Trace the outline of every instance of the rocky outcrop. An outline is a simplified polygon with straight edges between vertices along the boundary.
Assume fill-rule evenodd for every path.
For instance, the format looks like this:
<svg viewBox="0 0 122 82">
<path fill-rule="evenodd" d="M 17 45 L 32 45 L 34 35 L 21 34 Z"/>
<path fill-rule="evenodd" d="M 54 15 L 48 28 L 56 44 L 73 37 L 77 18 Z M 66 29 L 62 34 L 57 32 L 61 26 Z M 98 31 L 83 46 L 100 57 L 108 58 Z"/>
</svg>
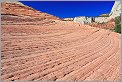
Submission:
<svg viewBox="0 0 122 82">
<path fill-rule="evenodd" d="M 105 23 L 95 23 L 87 24 L 93 27 L 105 29 L 108 29 L 113 30 L 115 26 L 115 23 L 113 22 L 109 22 Z"/>
<path fill-rule="evenodd" d="M 91 24 L 93 22 L 99 23 L 103 23 L 108 21 L 108 17 L 88 17 L 82 16 L 80 17 L 76 17 L 74 18 L 74 22 L 78 22 L 82 24 Z"/>
<path fill-rule="evenodd" d="M 102 16 L 98 17 L 86 17 L 84 16 L 80 17 L 76 17 L 74 18 L 74 22 L 78 22 L 82 24 L 89 24 L 93 22 L 99 23 L 103 23 L 107 22 L 112 19 L 113 19 L 118 16 L 120 16 L 121 12 L 121 5 L 120 1 L 115 1 L 115 2 L 110 13 L 108 17 L 105 15 L 107 14 L 103 14 L 103 15 L 107 17 L 101 17 Z"/>
<path fill-rule="evenodd" d="M 8 15 L 21 16 L 25 16 L 38 18 L 49 19 L 59 19 L 59 18 L 49 14 L 41 12 L 29 7 L 22 4 L 23 3 L 15 2 L 17 3 L 13 2 L 15 3 L 11 2 L 2 2 L 1 5 L 2 9 L 1 10 L 1 14 L 4 15 Z"/>
<path fill-rule="evenodd" d="M 74 18 L 74 22 L 78 22 L 82 24 L 88 24 L 92 22 L 92 18 L 91 17 L 79 16 L 81 17 L 76 17 Z"/>
<path fill-rule="evenodd" d="M 101 23 L 108 22 L 108 17 L 95 17 L 95 22 L 97 23 Z"/>
<path fill-rule="evenodd" d="M 120 16 L 121 12 L 121 6 L 120 1 L 115 1 L 115 2 L 110 13 L 111 14 L 103 14 L 98 17 L 84 17 L 86 16 L 76 17 L 74 18 L 74 22 L 79 22 L 77 23 L 85 24 L 89 25 L 93 27 L 101 28 L 113 30 L 115 26 L 115 22 L 114 21 L 115 17 Z"/>
<path fill-rule="evenodd" d="M 120 1 L 115 1 L 115 2 L 111 11 L 109 15 L 110 16 L 109 19 L 114 18 L 118 16 L 120 16 L 121 12 L 121 5 Z"/>
<path fill-rule="evenodd" d="M 1 14 L 1 18 L 2 22 L 0 23 L 9 25 L 11 24 L 15 25 L 16 24 L 23 25 L 21 24 L 36 25 L 43 25 L 48 24 L 52 25 L 50 24 L 54 24 L 57 23 L 53 20 L 61 20 L 61 19 L 55 16 L 45 13 L 44 13 L 40 11 L 38 11 L 21 3 L 19 2 L 10 2 L 6 1 L 8 2 L 2 2 L 1 5 L 2 9 L 0 10 L 2 11 Z"/>
</svg>

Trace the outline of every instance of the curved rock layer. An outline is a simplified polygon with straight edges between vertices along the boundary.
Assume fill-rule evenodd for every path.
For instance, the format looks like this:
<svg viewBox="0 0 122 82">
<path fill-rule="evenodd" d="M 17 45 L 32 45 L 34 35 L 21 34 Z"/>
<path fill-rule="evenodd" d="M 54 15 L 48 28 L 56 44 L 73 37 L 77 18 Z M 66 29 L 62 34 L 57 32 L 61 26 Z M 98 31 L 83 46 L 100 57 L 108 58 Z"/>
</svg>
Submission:
<svg viewBox="0 0 122 82">
<path fill-rule="evenodd" d="M 1 5 L 2 9 L 1 10 L 2 13 L 1 14 L 9 15 L 20 16 L 25 16 L 39 18 L 52 19 L 60 19 L 57 17 L 53 16 L 46 13 L 41 12 L 36 10 L 32 8 L 27 6 L 14 3 L 6 2 L 2 2 Z"/>
<path fill-rule="evenodd" d="M 8 18 L 3 17 L 2 22 L 4 22 L 4 24 L 2 24 L 2 35 L 1 40 L 3 45 L 2 46 L 2 51 L 1 60 L 2 68 L 1 79 L 5 81 L 24 80 L 32 81 L 47 80 L 57 81 L 68 80 L 76 81 L 80 80 L 91 81 L 95 80 L 104 81 L 102 80 L 116 81 L 120 80 L 120 65 L 121 61 L 120 56 L 120 35 L 117 33 L 106 30 L 99 28 L 92 27 L 88 25 L 84 25 L 70 21 L 52 20 L 55 22 L 49 22 L 49 20 L 39 21 L 39 23 L 37 24 L 38 21 L 27 21 L 30 20 L 37 20 L 39 19 L 32 18 L 28 19 L 21 17 L 16 20 L 21 20 L 19 21 L 15 21 L 10 19 L 16 19 L 15 16 L 11 16 L 6 17 Z"/>
<path fill-rule="evenodd" d="M 2 51 L 2 80 L 57 80 L 55 81 L 62 80 L 119 80 L 120 78 L 120 35 L 116 33 L 101 29 L 93 28 L 89 26 L 73 27 L 67 25 L 62 27 L 61 28 L 61 24 L 57 25 L 55 25 L 51 27 L 45 27 L 26 25 L 21 26 L 15 25 L 3 25 L 2 28 L 3 33 L 2 36 L 2 44 L 3 42 Z"/>
</svg>

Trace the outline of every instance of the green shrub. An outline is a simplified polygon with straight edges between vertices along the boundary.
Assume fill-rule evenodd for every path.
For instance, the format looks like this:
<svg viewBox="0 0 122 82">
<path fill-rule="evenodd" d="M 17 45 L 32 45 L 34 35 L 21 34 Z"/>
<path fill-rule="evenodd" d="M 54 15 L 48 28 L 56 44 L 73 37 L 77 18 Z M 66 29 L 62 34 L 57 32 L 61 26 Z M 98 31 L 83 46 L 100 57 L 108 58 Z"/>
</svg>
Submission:
<svg viewBox="0 0 122 82">
<path fill-rule="evenodd" d="M 118 33 L 121 33 L 121 16 L 119 16 L 115 18 L 115 27 L 114 31 Z"/>
</svg>

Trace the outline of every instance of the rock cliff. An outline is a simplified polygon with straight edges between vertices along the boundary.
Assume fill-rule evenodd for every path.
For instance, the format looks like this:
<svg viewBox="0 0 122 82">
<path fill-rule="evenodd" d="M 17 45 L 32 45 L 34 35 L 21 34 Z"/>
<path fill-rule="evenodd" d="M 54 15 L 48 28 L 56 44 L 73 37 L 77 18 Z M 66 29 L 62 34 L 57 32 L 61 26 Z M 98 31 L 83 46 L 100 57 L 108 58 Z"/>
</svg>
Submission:
<svg viewBox="0 0 122 82">
<path fill-rule="evenodd" d="M 102 23 L 110 21 L 110 20 L 116 18 L 114 17 L 120 16 L 121 12 L 121 5 L 120 1 L 115 1 L 115 2 L 110 13 L 108 17 L 100 17 L 102 16 L 98 17 L 86 17 L 84 16 L 80 17 L 76 17 L 74 18 L 74 22 L 80 22 L 82 24 L 86 24 L 87 23 L 88 24 L 94 22 L 98 23 Z"/>
<path fill-rule="evenodd" d="M 115 2 L 111 11 L 109 15 L 110 17 L 109 16 L 110 20 L 112 18 L 116 18 L 114 17 L 120 16 L 121 12 L 121 2 L 119 1 L 115 1 Z"/>
</svg>

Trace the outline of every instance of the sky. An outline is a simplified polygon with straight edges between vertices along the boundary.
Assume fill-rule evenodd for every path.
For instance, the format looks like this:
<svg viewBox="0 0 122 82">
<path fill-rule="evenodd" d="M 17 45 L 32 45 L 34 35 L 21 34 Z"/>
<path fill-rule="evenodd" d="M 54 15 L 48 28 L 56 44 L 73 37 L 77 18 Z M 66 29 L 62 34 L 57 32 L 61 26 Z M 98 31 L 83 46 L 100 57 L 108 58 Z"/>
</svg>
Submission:
<svg viewBox="0 0 122 82">
<path fill-rule="evenodd" d="M 86 17 L 93 16 L 98 16 L 102 14 L 110 13 L 111 10 L 113 6 L 115 1 L 19 1 L 22 3 L 35 9 L 42 12 L 45 12 L 52 15 L 56 16 L 60 18 L 72 18 L 80 16 L 88 16 Z"/>
</svg>

